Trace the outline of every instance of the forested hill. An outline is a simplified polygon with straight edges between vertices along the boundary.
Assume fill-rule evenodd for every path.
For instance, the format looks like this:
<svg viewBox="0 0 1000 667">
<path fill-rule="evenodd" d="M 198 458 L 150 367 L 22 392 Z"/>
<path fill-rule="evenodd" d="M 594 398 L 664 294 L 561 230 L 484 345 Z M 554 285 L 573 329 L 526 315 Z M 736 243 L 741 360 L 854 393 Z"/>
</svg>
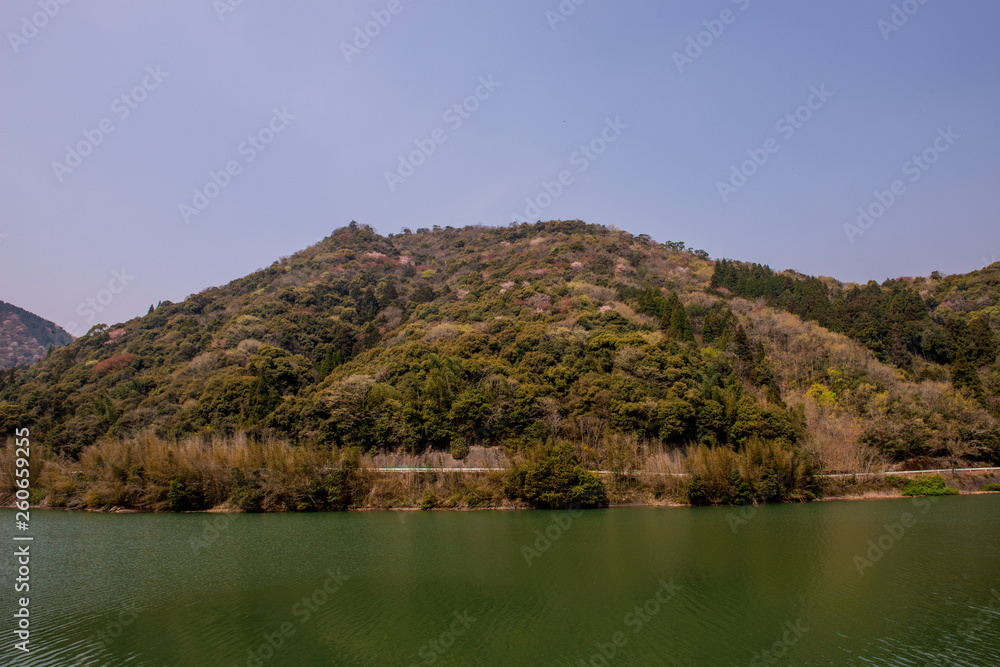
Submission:
<svg viewBox="0 0 1000 667">
<path fill-rule="evenodd" d="M 87 334 L 33 366 L 5 372 L 0 380 L 0 426 L 6 431 L 30 423 L 39 440 L 70 456 L 99 439 L 148 434 L 170 439 L 196 434 L 242 432 L 280 436 L 298 444 L 419 451 L 435 447 L 461 456 L 473 445 L 505 445 L 513 452 L 547 439 L 572 443 L 586 460 L 604 465 L 626 452 L 661 450 L 697 444 L 741 451 L 750 443 L 770 442 L 827 470 L 853 470 L 876 459 L 888 461 L 947 456 L 994 462 L 1000 459 L 996 346 L 999 265 L 964 276 L 905 279 L 857 287 L 737 262 L 712 262 L 706 252 L 577 220 L 495 228 L 425 229 L 384 237 L 355 222 L 317 244 L 250 275 L 191 296 L 182 303 L 162 303 L 148 315 Z"/>
<path fill-rule="evenodd" d="M 72 340 L 72 336 L 57 325 L 19 307 L 0 301 L 0 369 L 7 369 L 19 365 L 28 365 L 44 358 L 50 347 L 56 347 L 66 345 Z"/>
</svg>

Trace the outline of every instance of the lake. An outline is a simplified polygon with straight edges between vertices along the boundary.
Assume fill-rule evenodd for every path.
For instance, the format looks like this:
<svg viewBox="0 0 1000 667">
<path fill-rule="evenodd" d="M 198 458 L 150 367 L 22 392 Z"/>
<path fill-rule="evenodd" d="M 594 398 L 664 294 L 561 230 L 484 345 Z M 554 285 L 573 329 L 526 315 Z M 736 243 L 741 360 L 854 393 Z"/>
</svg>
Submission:
<svg viewBox="0 0 1000 667">
<path fill-rule="evenodd" d="M 1 664 L 46 665 L 731 665 L 999 665 L 1000 656 L 1000 495 L 830 502 L 750 508 L 619 508 L 575 513 L 537 511 L 399 512 L 263 515 L 179 514 L 102 514 L 31 510 L 30 654 L 14 650 L 14 510 L 0 512 L 4 533 Z"/>
</svg>

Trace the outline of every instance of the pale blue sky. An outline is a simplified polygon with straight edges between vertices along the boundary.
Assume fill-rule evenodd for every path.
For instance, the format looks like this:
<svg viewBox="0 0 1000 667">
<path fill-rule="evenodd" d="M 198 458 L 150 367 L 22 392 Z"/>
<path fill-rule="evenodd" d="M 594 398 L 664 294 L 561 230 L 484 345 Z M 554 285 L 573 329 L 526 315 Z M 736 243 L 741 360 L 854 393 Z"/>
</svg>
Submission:
<svg viewBox="0 0 1000 667">
<path fill-rule="evenodd" d="M 472 2 L 422 0 L 282 3 L 247 0 L 219 17 L 223 0 L 181 0 L 160 3 L 4 0 L 0 13 L 0 298 L 78 330 L 143 314 L 152 302 L 173 300 L 241 276 L 308 245 L 353 219 L 386 233 L 431 225 L 506 224 L 565 169 L 568 184 L 537 217 L 611 224 L 662 240 L 681 240 L 710 253 L 854 281 L 971 270 L 997 259 L 1000 159 L 1000 6 L 996 2 L 927 0 L 674 2 L 587 0 L 563 21 L 552 21 L 560 0 Z M 850 242 L 844 228 L 898 178 L 904 189 L 880 219 Z M 717 184 L 748 159 L 748 150 L 768 159 L 724 202 Z M 915 182 L 905 164 L 950 128 L 953 138 Z M 226 186 L 196 215 L 180 211 L 229 163 L 236 175 L 217 176 Z M 435 149 L 402 182 L 385 178 L 419 142 Z M 343 48 L 374 16 L 392 20 L 348 61 Z M 65 168 L 67 148 L 96 137 L 102 123 L 113 128 L 72 171 Z M 705 48 L 679 67 L 675 55 L 701 36 Z M 897 30 L 887 31 L 895 6 L 914 11 Z M 775 123 L 796 110 L 805 120 L 793 132 Z M 244 141 L 261 132 L 262 151 Z M 592 142 L 599 155 L 576 153 Z M 832 95 L 809 98 L 813 87 Z"/>
</svg>

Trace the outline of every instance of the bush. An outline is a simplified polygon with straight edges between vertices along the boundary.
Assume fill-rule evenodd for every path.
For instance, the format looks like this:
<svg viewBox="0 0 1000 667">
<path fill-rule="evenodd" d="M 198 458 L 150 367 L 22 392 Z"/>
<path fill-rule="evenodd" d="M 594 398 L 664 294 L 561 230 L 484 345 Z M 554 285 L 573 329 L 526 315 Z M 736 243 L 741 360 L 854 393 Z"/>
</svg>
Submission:
<svg viewBox="0 0 1000 667">
<path fill-rule="evenodd" d="M 449 450 L 452 457 L 458 460 L 464 460 L 469 453 L 469 447 L 464 436 L 458 436 L 454 437 L 451 441 L 450 448 Z"/>
<path fill-rule="evenodd" d="M 945 487 L 945 480 L 938 474 L 932 477 L 919 480 L 909 479 L 904 486 L 902 494 L 905 496 L 931 496 L 956 495 L 959 493 L 957 489 Z"/>
<path fill-rule="evenodd" d="M 425 510 L 429 510 L 434 509 L 437 505 L 436 499 L 431 491 L 426 491 L 419 505 L 420 509 Z"/>
<path fill-rule="evenodd" d="M 188 510 L 185 485 L 177 478 L 171 480 L 168 495 L 168 505 L 171 512 L 180 512 Z"/>
<path fill-rule="evenodd" d="M 234 506 L 244 512 L 252 513 L 261 511 L 261 492 L 257 486 L 243 474 L 241 470 L 234 468 L 232 471 L 232 491 L 231 500 Z"/>
<path fill-rule="evenodd" d="M 171 479 L 168 495 L 168 506 L 171 512 L 177 512 L 194 511 L 204 509 L 205 505 L 204 495 L 199 489 L 190 489 L 178 478 Z"/>
<path fill-rule="evenodd" d="M 711 501 L 704 483 L 700 476 L 693 474 L 687 486 L 686 493 L 688 503 L 694 506 L 701 506 L 710 505 Z"/>
<path fill-rule="evenodd" d="M 984 486 L 981 490 L 985 491 L 1000 492 L 1000 484 L 995 483 L 991 483 Z"/>
<path fill-rule="evenodd" d="M 582 468 L 570 445 L 564 445 L 543 448 L 531 461 L 514 465 L 504 480 L 504 492 L 508 498 L 523 501 L 537 509 L 595 508 L 608 506 L 607 490 L 597 475 Z"/>
<path fill-rule="evenodd" d="M 685 467 L 692 477 L 687 490 L 688 502 L 693 505 L 735 505 L 783 502 L 789 500 L 811 500 L 819 496 L 814 470 L 807 454 L 794 447 L 779 441 L 765 441 L 752 437 L 738 452 L 726 447 L 710 447 L 703 445 L 691 449 L 685 459 Z"/>
</svg>

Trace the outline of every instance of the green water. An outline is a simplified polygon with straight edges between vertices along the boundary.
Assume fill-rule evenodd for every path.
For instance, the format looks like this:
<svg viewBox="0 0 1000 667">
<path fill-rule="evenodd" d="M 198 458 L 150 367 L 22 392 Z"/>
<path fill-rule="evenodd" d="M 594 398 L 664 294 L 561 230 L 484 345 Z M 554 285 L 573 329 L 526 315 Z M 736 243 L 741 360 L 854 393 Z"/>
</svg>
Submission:
<svg viewBox="0 0 1000 667">
<path fill-rule="evenodd" d="M 768 665 L 1000 665 L 1000 495 L 912 500 L 819 503 L 762 507 L 741 517 L 734 508 L 625 508 L 586 512 L 431 512 L 276 515 L 115 515 L 32 510 L 31 653 L 13 650 L 13 511 L 2 510 L 2 664 L 45 665 Z M 881 537 L 885 552 L 867 552 Z"/>
</svg>

